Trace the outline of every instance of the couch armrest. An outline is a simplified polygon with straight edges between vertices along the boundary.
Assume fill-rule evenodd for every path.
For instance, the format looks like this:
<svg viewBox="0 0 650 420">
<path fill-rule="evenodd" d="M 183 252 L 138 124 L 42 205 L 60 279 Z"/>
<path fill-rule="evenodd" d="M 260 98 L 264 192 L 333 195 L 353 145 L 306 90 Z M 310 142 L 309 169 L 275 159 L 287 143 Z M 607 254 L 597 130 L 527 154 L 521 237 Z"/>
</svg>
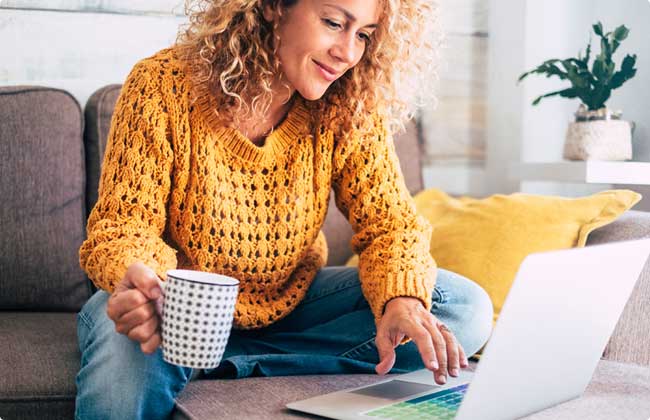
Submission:
<svg viewBox="0 0 650 420">
<path fill-rule="evenodd" d="M 605 359 L 627 362 L 650 366 L 650 306 L 650 263 L 645 264 L 631 297 L 626 306 L 611 337 L 603 355 Z M 590 234 L 587 245 L 636 239 L 646 238 L 650 237 L 650 213 L 638 211 L 628 211 L 612 223 L 596 230 Z M 612 279 L 614 286 L 616 279 Z"/>
</svg>

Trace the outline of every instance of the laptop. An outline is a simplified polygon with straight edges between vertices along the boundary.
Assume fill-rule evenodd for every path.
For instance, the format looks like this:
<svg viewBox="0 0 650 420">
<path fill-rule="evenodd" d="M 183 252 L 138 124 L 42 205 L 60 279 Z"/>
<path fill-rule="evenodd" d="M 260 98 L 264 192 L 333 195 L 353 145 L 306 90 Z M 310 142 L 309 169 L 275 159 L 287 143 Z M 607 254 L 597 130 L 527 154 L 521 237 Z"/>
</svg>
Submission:
<svg viewBox="0 0 650 420">
<path fill-rule="evenodd" d="M 650 240 L 645 239 L 550 252 L 531 254 L 522 262 L 492 334 L 474 373 L 462 370 L 458 378 L 449 377 L 445 385 L 439 386 L 433 380 L 433 372 L 424 369 L 401 375 L 367 386 L 340 391 L 288 404 L 289 409 L 336 419 L 402 419 L 415 418 L 468 420 L 515 419 L 580 396 L 588 385 L 609 339 L 650 253 Z"/>
</svg>

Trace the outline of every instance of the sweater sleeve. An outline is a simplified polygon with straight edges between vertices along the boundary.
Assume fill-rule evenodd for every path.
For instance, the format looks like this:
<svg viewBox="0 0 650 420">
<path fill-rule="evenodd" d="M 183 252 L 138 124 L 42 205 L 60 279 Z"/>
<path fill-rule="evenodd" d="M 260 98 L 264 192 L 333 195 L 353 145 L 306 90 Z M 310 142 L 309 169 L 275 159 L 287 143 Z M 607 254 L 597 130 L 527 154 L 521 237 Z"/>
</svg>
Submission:
<svg viewBox="0 0 650 420">
<path fill-rule="evenodd" d="M 173 152 L 170 140 L 168 118 L 160 89 L 160 75 L 142 61 L 134 67 L 124 84 L 116 105 L 111 124 L 100 178 L 98 200 L 89 217 L 87 225 L 87 238 L 79 249 L 80 264 L 97 287 L 112 292 L 132 263 L 141 261 L 153 269 L 163 280 L 167 270 L 175 268 L 177 263 L 175 250 L 164 242 L 162 238 L 166 223 L 166 205 L 170 192 Z"/>
<path fill-rule="evenodd" d="M 436 271 L 435 263 L 429 252 L 431 227 L 423 217 L 417 215 L 415 204 L 405 184 L 391 136 L 378 119 L 374 130 L 363 137 L 353 139 L 335 153 L 333 186 L 335 193 L 337 207 L 347 218 L 354 232 L 351 242 L 352 250 L 359 255 L 359 272 L 362 289 L 377 322 L 382 316 L 385 304 L 394 297 L 405 296 L 419 298 L 428 310 L 431 306 L 431 294 L 435 283 Z"/>
</svg>

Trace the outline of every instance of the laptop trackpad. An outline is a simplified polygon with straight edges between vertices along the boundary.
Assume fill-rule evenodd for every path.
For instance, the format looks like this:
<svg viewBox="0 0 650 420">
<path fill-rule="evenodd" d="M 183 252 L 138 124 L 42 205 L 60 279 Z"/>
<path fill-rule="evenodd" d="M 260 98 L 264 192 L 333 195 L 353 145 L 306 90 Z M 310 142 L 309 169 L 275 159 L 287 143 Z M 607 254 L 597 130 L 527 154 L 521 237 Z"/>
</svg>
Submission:
<svg viewBox="0 0 650 420">
<path fill-rule="evenodd" d="M 348 392 L 372 397 L 387 399 L 400 399 L 410 395 L 412 395 L 434 389 L 432 386 L 427 385 L 396 380 L 387 382 Z"/>
</svg>

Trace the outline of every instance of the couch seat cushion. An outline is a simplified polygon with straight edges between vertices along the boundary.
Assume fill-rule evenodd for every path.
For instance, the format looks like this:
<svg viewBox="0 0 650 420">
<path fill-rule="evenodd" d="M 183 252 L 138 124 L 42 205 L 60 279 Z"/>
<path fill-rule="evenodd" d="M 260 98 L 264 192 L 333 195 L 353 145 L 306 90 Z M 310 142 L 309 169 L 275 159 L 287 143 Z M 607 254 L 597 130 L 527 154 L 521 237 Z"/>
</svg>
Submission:
<svg viewBox="0 0 650 420">
<path fill-rule="evenodd" d="M 316 418 L 284 408 L 287 403 L 339 390 L 377 382 L 381 378 L 375 375 L 324 375 L 322 376 L 307 376 L 260 378 L 248 378 L 236 380 L 199 380 L 191 382 L 178 397 L 174 419 L 206 420 L 211 419 L 277 419 Z M 527 420 L 561 419 L 577 419 L 606 420 L 647 419 L 650 413 L 650 368 L 602 360 L 585 394 L 580 398 L 526 417 Z M 564 374 L 571 374 L 558 372 L 558 379 Z"/>
<path fill-rule="evenodd" d="M 582 397 L 558 405 L 526 417 L 523 419 L 530 420 L 562 420 L 576 419 L 605 420 L 613 419 L 622 420 L 647 420 L 650 416 L 650 367 L 605 360 L 601 360 L 595 373 L 585 393 Z M 563 375 L 572 374 L 569 372 L 555 372 L 560 382 Z"/>
<path fill-rule="evenodd" d="M 77 342 L 75 313 L 0 312 L 0 370 L 0 418 L 10 419 L 17 418 L 72 418 L 74 411 L 74 401 L 76 393 L 75 378 L 80 366 L 80 355 Z"/>
</svg>

